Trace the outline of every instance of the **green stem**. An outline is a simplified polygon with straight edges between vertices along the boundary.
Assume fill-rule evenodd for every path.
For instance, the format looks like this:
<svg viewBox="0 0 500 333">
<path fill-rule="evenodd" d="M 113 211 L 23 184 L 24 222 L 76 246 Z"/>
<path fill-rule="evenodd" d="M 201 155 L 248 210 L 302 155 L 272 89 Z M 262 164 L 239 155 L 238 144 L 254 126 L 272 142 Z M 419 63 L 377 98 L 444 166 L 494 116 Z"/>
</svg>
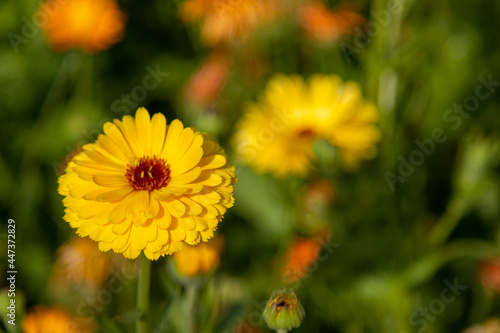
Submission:
<svg viewBox="0 0 500 333">
<path fill-rule="evenodd" d="M 136 322 L 136 333 L 148 333 L 148 327 L 147 323 L 148 321 L 149 299 L 150 284 L 151 262 L 146 256 L 142 253 L 140 260 L 140 264 L 138 280 L 137 297 L 137 312 L 140 314 Z"/>
<path fill-rule="evenodd" d="M 429 242 L 430 246 L 437 246 L 442 244 L 446 241 L 457 225 L 461 218 L 464 214 L 467 208 L 466 201 L 461 198 L 454 197 L 448 206 L 445 213 L 436 224 L 430 234 L 429 238 Z"/>
<path fill-rule="evenodd" d="M 487 257 L 496 257 L 500 256 L 500 250 L 495 243 L 485 243 L 484 241 L 472 240 L 461 240 L 446 245 L 439 251 L 435 251 L 425 256 L 420 258 L 417 262 L 413 263 L 401 275 L 404 281 L 410 286 L 419 285 L 425 283 L 435 276 L 436 272 L 447 263 L 456 260 L 466 258 L 481 259 Z"/>
<path fill-rule="evenodd" d="M 287 333 L 288 331 L 283 329 L 279 329 L 278 328 L 277 333 Z"/>
<path fill-rule="evenodd" d="M 186 301 L 186 309 L 187 313 L 186 314 L 187 322 L 186 327 L 187 333 L 196 333 L 196 317 L 197 319 L 196 307 L 198 296 L 198 286 L 192 284 L 187 286 L 186 287 L 186 293 L 185 297 Z"/>
<path fill-rule="evenodd" d="M 93 84 L 94 68 L 94 57 L 90 56 L 82 57 L 81 64 L 81 69 L 79 74 L 76 80 L 73 93 L 73 99 L 77 101 L 84 101 L 88 103 L 92 101 Z"/>
</svg>

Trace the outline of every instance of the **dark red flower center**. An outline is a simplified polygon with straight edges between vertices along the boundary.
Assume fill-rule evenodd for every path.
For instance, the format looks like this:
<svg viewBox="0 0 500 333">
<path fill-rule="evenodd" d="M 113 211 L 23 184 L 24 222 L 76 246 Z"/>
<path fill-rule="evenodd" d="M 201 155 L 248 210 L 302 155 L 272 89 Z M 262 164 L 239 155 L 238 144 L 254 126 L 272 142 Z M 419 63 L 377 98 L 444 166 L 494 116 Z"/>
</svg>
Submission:
<svg viewBox="0 0 500 333">
<path fill-rule="evenodd" d="M 298 132 L 298 137 L 302 139 L 314 139 L 317 135 L 317 134 L 313 129 L 309 128 L 304 128 Z"/>
<path fill-rule="evenodd" d="M 131 186 L 136 190 L 146 190 L 151 191 L 163 188 L 163 187 L 167 186 L 171 179 L 170 174 L 170 165 L 166 164 L 165 160 L 154 156 L 152 157 L 144 157 L 140 158 L 138 163 L 134 166 L 128 165 L 126 176 Z"/>
</svg>

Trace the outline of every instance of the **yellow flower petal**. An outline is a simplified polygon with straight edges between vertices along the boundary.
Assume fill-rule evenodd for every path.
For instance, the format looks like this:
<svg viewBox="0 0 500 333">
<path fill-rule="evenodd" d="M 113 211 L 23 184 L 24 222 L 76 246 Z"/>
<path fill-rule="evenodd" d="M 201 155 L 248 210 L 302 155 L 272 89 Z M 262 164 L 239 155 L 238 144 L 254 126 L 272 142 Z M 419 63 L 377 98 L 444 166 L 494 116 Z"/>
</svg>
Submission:
<svg viewBox="0 0 500 333">
<path fill-rule="evenodd" d="M 123 117 L 122 121 L 116 120 L 115 118 L 114 123 L 119 129 L 122 133 L 124 137 L 131 149 L 135 157 L 144 156 L 144 148 L 140 144 L 139 138 L 138 136 L 136 124 L 134 118 L 128 115 Z"/>
<path fill-rule="evenodd" d="M 172 175 L 172 179 L 170 183 L 172 186 L 189 184 L 195 180 L 199 177 L 201 173 L 201 169 L 198 167 L 196 167 L 191 170 L 181 175 L 173 176 Z"/>
<path fill-rule="evenodd" d="M 106 137 L 113 142 L 114 146 L 118 149 L 122 151 L 123 155 L 127 158 L 129 164 L 134 158 L 134 154 L 129 144 L 121 131 L 115 124 L 110 122 L 106 122 L 103 129 Z"/>
<path fill-rule="evenodd" d="M 172 240 L 175 241 L 183 241 L 186 237 L 186 230 L 180 226 L 170 231 L 170 235 Z"/>
<path fill-rule="evenodd" d="M 185 214 L 186 210 L 186 206 L 181 202 L 178 200 L 174 198 L 169 198 L 168 200 L 164 200 L 164 207 L 169 211 L 171 215 L 177 217 L 181 217 Z"/>
<path fill-rule="evenodd" d="M 203 138 L 202 136 L 198 134 L 194 138 L 191 145 L 181 159 L 171 160 L 171 164 L 172 176 L 174 178 L 179 175 L 187 172 L 195 167 L 200 161 L 204 153 L 202 148 Z"/>
<path fill-rule="evenodd" d="M 95 198 L 96 201 L 105 202 L 116 202 L 122 200 L 122 199 L 133 191 L 133 189 L 129 187 L 121 187 L 115 190 L 105 192 L 98 195 Z"/>
<path fill-rule="evenodd" d="M 212 155 L 210 156 L 204 157 L 200 162 L 200 167 L 204 170 L 212 169 L 216 169 L 225 166 L 226 162 L 226 158 L 222 155 Z"/>
<path fill-rule="evenodd" d="M 186 214 L 193 216 L 200 215 L 202 212 L 202 206 L 197 203 L 189 198 L 190 197 L 183 196 L 185 197 L 182 197 L 178 200 L 185 204 L 186 208 L 187 206 Z"/>
<path fill-rule="evenodd" d="M 160 156 L 168 161 L 168 158 L 171 157 L 176 149 L 176 145 L 178 142 L 180 136 L 184 129 L 183 125 L 179 120 L 175 120 L 168 126 L 168 130 L 166 136 L 163 150 Z"/>
<path fill-rule="evenodd" d="M 141 228 L 138 228 L 139 233 L 140 231 L 141 236 L 146 243 L 151 243 L 155 241 L 157 237 L 158 233 L 158 228 L 156 224 L 151 221 L 146 222 L 148 223 L 143 224 Z"/>
<path fill-rule="evenodd" d="M 121 187 L 121 188 L 130 186 L 129 183 L 124 175 L 114 174 L 109 173 L 111 174 L 104 175 L 104 174 L 93 175 L 92 180 L 98 185 L 108 187 Z"/>
<path fill-rule="evenodd" d="M 148 209 L 144 211 L 144 215 L 148 218 L 152 218 L 156 217 L 159 213 L 160 209 L 160 205 L 156 199 L 154 198 L 150 198 L 150 203 Z"/>
<path fill-rule="evenodd" d="M 145 155 L 152 156 L 152 143 L 151 145 L 152 137 L 152 132 L 151 125 L 150 116 L 147 110 L 142 107 L 137 110 L 135 121 L 136 123 L 137 133 L 138 137 L 141 142 L 141 146 L 145 147 L 141 155 Z"/>
<path fill-rule="evenodd" d="M 132 241 L 124 251 L 123 249 L 123 254 L 125 258 L 132 259 L 134 259 L 138 257 L 141 252 L 141 250 L 137 249 L 132 246 L 133 242 Z"/>
<path fill-rule="evenodd" d="M 190 230 L 194 230 L 196 226 L 194 219 L 190 216 L 187 217 L 182 218 L 178 218 L 178 222 L 180 227 L 185 230 L 187 231 Z"/>
<path fill-rule="evenodd" d="M 112 230 L 115 234 L 120 235 L 124 235 L 124 234 L 129 232 L 132 224 L 131 222 L 125 222 L 121 223 L 113 224 Z"/>
<path fill-rule="evenodd" d="M 166 120 L 162 113 L 156 113 L 152 118 L 151 130 L 152 132 L 152 146 L 151 151 L 152 155 L 160 156 L 165 142 L 166 130 Z"/>
</svg>

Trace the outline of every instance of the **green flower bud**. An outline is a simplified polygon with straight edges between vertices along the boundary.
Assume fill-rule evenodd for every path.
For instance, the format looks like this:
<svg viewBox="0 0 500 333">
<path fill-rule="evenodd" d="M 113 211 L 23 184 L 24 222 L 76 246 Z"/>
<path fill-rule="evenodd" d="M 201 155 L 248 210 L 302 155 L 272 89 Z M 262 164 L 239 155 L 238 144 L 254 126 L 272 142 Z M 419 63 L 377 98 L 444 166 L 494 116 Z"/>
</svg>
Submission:
<svg viewBox="0 0 500 333">
<path fill-rule="evenodd" d="M 269 327 L 270 328 L 276 330 L 290 330 L 299 327 L 305 316 L 305 311 L 293 290 L 287 292 L 283 287 L 283 289 L 273 292 L 267 304 L 263 314 L 265 320 Z"/>
</svg>

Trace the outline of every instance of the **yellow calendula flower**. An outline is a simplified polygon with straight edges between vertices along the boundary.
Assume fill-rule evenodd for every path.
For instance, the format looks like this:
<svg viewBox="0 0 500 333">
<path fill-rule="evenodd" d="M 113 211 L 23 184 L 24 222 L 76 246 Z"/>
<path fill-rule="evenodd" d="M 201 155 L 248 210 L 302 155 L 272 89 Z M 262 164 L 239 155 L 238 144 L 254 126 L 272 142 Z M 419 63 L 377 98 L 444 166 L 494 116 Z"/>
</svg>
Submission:
<svg viewBox="0 0 500 333">
<path fill-rule="evenodd" d="M 173 257 L 175 264 L 179 273 L 186 276 L 192 277 L 199 274 L 203 274 L 211 271 L 217 267 L 220 261 L 220 256 L 222 249 L 222 238 L 215 238 L 205 243 L 203 243 L 196 246 L 185 246 L 183 250 L 174 254 Z"/>
<path fill-rule="evenodd" d="M 40 7 L 37 15 L 45 20 L 42 27 L 45 31 L 50 42 L 56 49 L 62 51 L 70 49 L 80 49 L 88 53 L 92 54 L 109 48 L 116 43 L 122 38 L 125 25 L 125 15 L 114 0 L 49 0 Z"/>
<path fill-rule="evenodd" d="M 339 77 L 334 75 L 314 75 L 306 82 L 298 75 L 287 76 L 278 75 L 270 80 L 260 103 L 249 105 L 243 118 L 238 125 L 234 140 L 240 158 L 261 172 L 274 172 L 278 177 L 291 174 L 304 175 L 309 171 L 314 156 L 313 143 L 319 139 L 326 140 L 337 147 L 344 162 L 350 166 L 356 166 L 361 160 L 373 158 L 376 154 L 375 144 L 380 139 L 380 130 L 374 125 L 378 118 L 378 111 L 374 105 L 362 99 L 360 87 L 356 82 L 343 83 Z"/>
<path fill-rule="evenodd" d="M 76 332 L 83 333 L 91 333 L 97 331 L 94 323 L 91 318 L 81 317 L 73 317 L 64 309 L 56 306 L 54 307 L 46 307 L 36 306 L 24 317 L 21 324 L 23 332 L 28 333 L 72 333 Z"/>
<path fill-rule="evenodd" d="M 270 20 L 275 15 L 277 8 L 276 0 L 186 0 L 181 5 L 179 9 L 179 15 L 181 19 L 187 22 L 201 22 L 201 39 L 208 45 L 214 45 L 229 42 L 235 39 L 244 37 Z"/>
<path fill-rule="evenodd" d="M 180 251 L 185 243 L 194 245 L 211 238 L 226 210 L 233 205 L 233 185 L 235 181 L 234 167 L 227 159 L 222 148 L 204 134 L 183 125 L 178 119 L 167 125 L 164 115 L 157 113 L 151 119 L 147 109 L 139 108 L 134 119 L 131 115 L 104 125 L 104 133 L 97 138 L 96 142 L 83 146 L 83 151 L 75 156 L 68 165 L 65 174 L 59 178 L 59 193 L 64 195 L 65 218 L 81 237 L 88 236 L 99 243 L 99 250 L 121 253 L 127 258 L 136 258 L 143 250 L 147 258 L 155 260 L 161 256 Z"/>
</svg>

